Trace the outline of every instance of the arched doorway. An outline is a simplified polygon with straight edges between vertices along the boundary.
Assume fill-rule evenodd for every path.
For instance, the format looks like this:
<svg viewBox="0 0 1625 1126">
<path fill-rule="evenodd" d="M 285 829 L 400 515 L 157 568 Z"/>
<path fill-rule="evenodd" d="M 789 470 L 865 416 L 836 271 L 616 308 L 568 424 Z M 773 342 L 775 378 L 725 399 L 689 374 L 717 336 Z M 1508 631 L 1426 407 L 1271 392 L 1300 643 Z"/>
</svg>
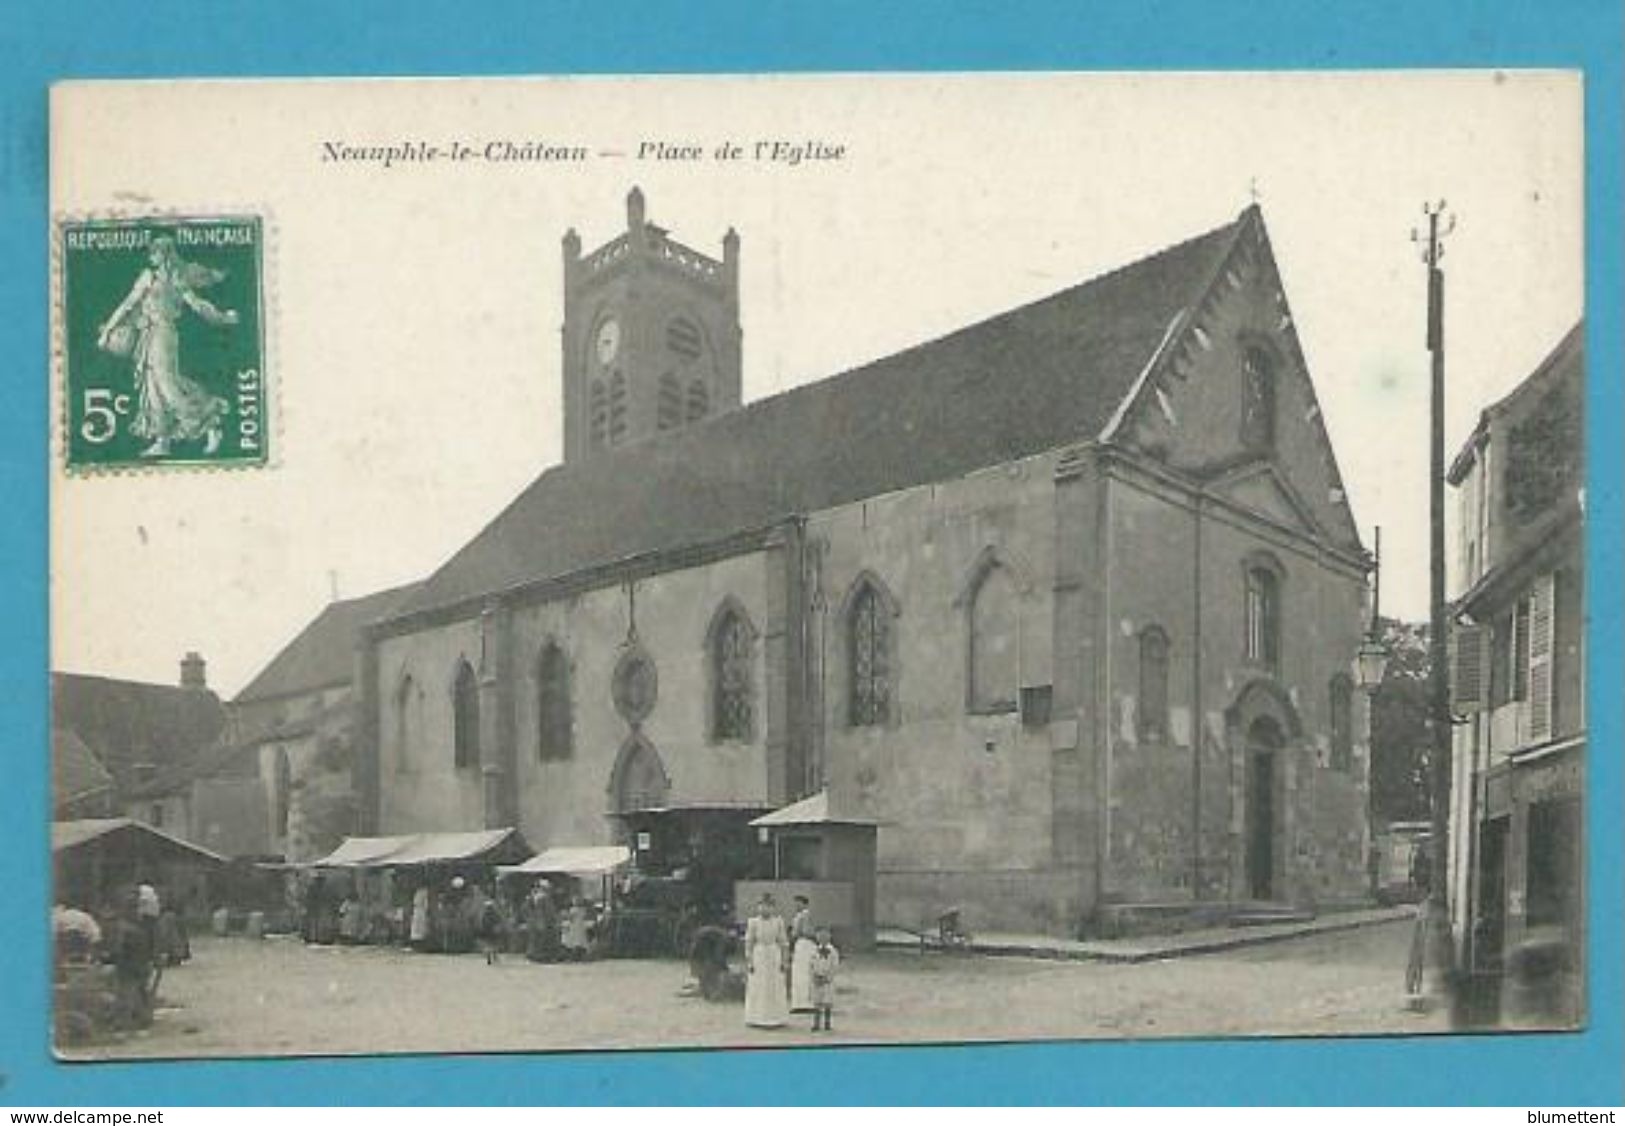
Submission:
<svg viewBox="0 0 1625 1126">
<path fill-rule="evenodd" d="M 669 778 L 658 753 L 650 743 L 639 734 L 634 734 L 623 746 L 612 772 L 609 790 L 612 812 L 623 815 L 641 811 L 659 809 L 665 805 L 670 785 Z"/>
<path fill-rule="evenodd" d="M 1277 798 L 1281 754 L 1285 741 L 1280 725 L 1271 715 L 1255 717 L 1246 730 L 1244 828 L 1245 867 L 1247 896 L 1253 900 L 1268 901 L 1276 897 L 1276 846 L 1280 828 Z"/>
</svg>

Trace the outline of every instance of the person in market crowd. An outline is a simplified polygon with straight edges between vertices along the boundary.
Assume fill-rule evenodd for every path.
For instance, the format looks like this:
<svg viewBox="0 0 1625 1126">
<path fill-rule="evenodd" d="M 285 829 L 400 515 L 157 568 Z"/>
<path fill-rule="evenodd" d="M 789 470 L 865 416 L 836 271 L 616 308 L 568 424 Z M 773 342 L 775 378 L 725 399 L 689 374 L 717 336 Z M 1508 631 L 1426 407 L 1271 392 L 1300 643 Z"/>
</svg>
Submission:
<svg viewBox="0 0 1625 1126">
<path fill-rule="evenodd" d="M 792 1012 L 800 1013 L 811 1012 L 814 1008 L 810 964 L 816 944 L 816 930 L 812 917 L 810 901 L 806 895 L 798 894 L 793 897 L 795 907 L 788 929 L 790 948 L 790 1007 Z"/>
<path fill-rule="evenodd" d="M 529 897 L 527 927 L 527 957 L 534 962 L 557 962 L 562 952 L 560 915 L 550 884 L 545 880 L 539 880 L 532 889 Z"/>
<path fill-rule="evenodd" d="M 448 953 L 465 953 L 473 949 L 473 920 L 469 918 L 470 898 L 467 882 L 463 876 L 457 875 L 451 879 L 448 893 L 442 900 L 440 914 L 443 934 L 442 949 Z"/>
<path fill-rule="evenodd" d="M 764 893 L 747 925 L 744 952 L 747 973 L 745 1007 L 745 1024 L 758 1028 L 777 1028 L 788 1022 L 788 1000 L 784 972 L 785 956 L 788 941 L 786 923 L 778 911 L 772 895 Z"/>
<path fill-rule="evenodd" d="M 341 944 L 352 945 L 359 941 L 361 920 L 363 912 L 361 902 L 353 891 L 348 891 L 343 897 L 338 908 L 338 939 Z"/>
<path fill-rule="evenodd" d="M 408 936 L 408 943 L 414 949 L 421 952 L 428 948 L 431 932 L 431 891 L 427 880 L 419 878 L 412 892 L 409 911 Z"/>
<path fill-rule="evenodd" d="M 136 889 L 139 919 L 149 932 L 149 940 L 156 948 L 158 921 L 162 913 L 162 900 L 156 888 L 147 877 L 143 876 Z"/>
<path fill-rule="evenodd" d="M 151 1025 L 154 984 L 154 956 L 153 933 L 142 913 L 139 888 L 129 894 L 116 919 L 107 953 L 114 967 L 114 978 L 120 1021 L 125 1027 L 135 1029 L 145 1028 Z"/>
<path fill-rule="evenodd" d="M 580 961 L 585 959 L 590 951 L 592 918 L 583 896 L 576 894 L 565 916 L 562 931 L 562 942 L 566 958 L 573 961 Z"/>
<path fill-rule="evenodd" d="M 813 950 L 809 958 L 808 972 L 813 1008 L 812 1031 L 832 1031 L 832 1019 L 835 991 L 835 981 L 840 962 L 839 950 L 832 944 L 830 928 L 821 927 L 817 930 Z"/>
<path fill-rule="evenodd" d="M 501 950 L 506 940 L 507 927 L 503 909 L 500 903 L 498 889 L 492 888 L 471 896 L 477 907 L 476 931 L 478 944 L 488 966 L 499 964 Z"/>
</svg>

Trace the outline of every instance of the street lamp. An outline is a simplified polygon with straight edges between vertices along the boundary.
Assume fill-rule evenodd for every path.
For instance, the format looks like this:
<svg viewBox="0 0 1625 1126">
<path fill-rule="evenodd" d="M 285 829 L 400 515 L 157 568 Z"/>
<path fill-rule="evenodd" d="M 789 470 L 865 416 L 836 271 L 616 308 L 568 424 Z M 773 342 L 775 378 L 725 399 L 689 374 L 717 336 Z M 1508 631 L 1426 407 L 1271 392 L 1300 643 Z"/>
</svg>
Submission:
<svg viewBox="0 0 1625 1126">
<path fill-rule="evenodd" d="M 1379 621 L 1381 548 L 1380 547 L 1381 530 L 1379 526 L 1375 531 L 1373 562 L 1373 594 L 1369 626 L 1365 637 L 1356 653 L 1356 669 L 1358 685 L 1369 696 L 1374 696 L 1381 684 L 1388 664 L 1390 655 L 1382 640 Z"/>
</svg>

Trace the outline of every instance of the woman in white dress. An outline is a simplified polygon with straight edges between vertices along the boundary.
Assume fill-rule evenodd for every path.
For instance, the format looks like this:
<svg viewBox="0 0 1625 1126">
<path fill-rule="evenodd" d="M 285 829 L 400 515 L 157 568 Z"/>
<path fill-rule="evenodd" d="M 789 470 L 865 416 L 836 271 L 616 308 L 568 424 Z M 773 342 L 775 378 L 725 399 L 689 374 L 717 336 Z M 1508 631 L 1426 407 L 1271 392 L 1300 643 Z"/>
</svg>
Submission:
<svg viewBox="0 0 1625 1126">
<path fill-rule="evenodd" d="M 803 895 L 795 895 L 796 909 L 789 924 L 790 962 L 790 1010 L 797 1013 L 814 1011 L 811 969 L 812 956 L 816 945 L 816 932 L 811 915 L 809 898 Z"/>
<path fill-rule="evenodd" d="M 787 937 L 785 921 L 777 914 L 772 896 L 764 895 L 757 905 L 756 913 L 747 923 L 745 942 L 747 977 L 745 1005 L 745 1023 L 750 1027 L 771 1028 L 782 1027 L 789 1021 L 788 1002 L 784 971 Z"/>
</svg>

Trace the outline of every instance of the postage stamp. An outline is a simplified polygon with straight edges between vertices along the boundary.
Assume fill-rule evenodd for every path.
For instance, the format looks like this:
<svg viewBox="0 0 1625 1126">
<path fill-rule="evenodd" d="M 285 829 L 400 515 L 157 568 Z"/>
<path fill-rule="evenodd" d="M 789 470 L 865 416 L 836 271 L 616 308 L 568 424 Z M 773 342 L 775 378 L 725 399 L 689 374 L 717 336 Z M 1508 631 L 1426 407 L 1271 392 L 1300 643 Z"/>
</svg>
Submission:
<svg viewBox="0 0 1625 1126">
<path fill-rule="evenodd" d="M 168 465 L 221 466 L 265 464 L 269 445 L 263 314 L 264 227 L 258 215 L 162 217 L 72 222 L 61 224 L 60 324 L 62 328 L 66 464 L 70 470 L 106 470 Z"/>
</svg>

